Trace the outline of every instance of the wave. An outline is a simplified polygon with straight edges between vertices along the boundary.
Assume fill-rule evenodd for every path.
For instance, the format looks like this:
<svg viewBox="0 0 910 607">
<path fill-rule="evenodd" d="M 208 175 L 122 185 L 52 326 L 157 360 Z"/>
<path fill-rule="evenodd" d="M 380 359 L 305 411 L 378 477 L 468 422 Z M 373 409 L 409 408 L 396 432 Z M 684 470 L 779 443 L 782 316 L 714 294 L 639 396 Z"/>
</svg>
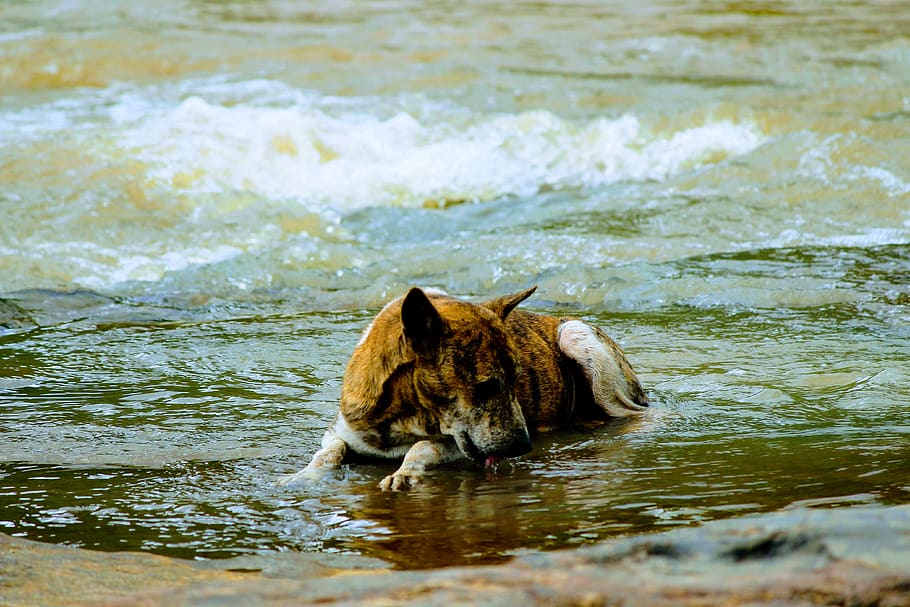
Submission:
<svg viewBox="0 0 910 607">
<path fill-rule="evenodd" d="M 432 112 L 425 117 L 402 111 L 385 117 L 358 111 L 333 115 L 316 108 L 304 106 L 284 107 L 226 106 L 192 96 L 168 112 L 126 130 L 117 145 L 148 166 L 148 177 L 160 185 L 190 194 L 245 191 L 270 199 L 297 199 L 306 203 L 348 209 L 370 206 L 443 206 L 455 202 L 491 200 L 498 197 L 532 195 L 542 190 L 598 186 L 626 180 L 663 180 L 685 170 L 750 152 L 765 139 L 754 125 L 719 120 L 664 133 L 650 130 L 636 117 L 602 118 L 579 124 L 542 110 L 513 114 L 477 114 L 464 111 Z"/>
<path fill-rule="evenodd" d="M 331 97 L 264 80 L 232 80 L 181 81 L 176 88 L 119 85 L 0 113 L 0 135 L 17 142 L 0 161 L 8 183 L 23 184 L 3 201 L 23 219 L 12 223 L 15 247 L 0 243 L 0 292 L 32 288 L 86 288 L 108 293 L 142 293 L 159 287 L 171 292 L 272 290 L 303 285 L 359 288 L 377 281 L 374 265 L 386 273 L 398 271 L 386 256 L 410 258 L 419 241 L 398 250 L 402 234 L 437 234 L 448 250 L 461 245 L 462 235 L 449 240 L 452 221 L 494 247 L 493 279 L 516 259 L 514 272 L 534 274 L 541 266 L 566 263 L 591 253 L 620 262 L 652 253 L 631 240 L 570 243 L 517 233 L 504 240 L 504 229 L 487 234 L 486 225 L 514 226 L 514 200 L 547 191 L 594 188 L 619 182 L 658 182 L 750 152 L 769 138 L 753 124 L 686 116 L 660 127 L 632 114 L 575 121 L 541 109 L 516 113 L 485 113 L 418 95 L 394 97 Z M 532 224 L 558 222 L 569 209 L 547 203 L 547 195 L 521 208 Z M 442 252 L 431 264 L 442 274 L 476 266 L 476 251 Z M 487 208 L 465 206 L 448 214 L 444 230 L 437 213 L 424 214 L 407 208 L 444 207 L 456 202 L 500 200 Z M 408 280 L 428 272 L 428 261 L 423 255 L 419 263 L 403 265 Z M 450 276 L 456 286 L 490 281 L 469 271 L 464 277 Z M 565 192 L 576 203 L 592 192 Z M 385 287 L 367 300 L 382 300 Z"/>
</svg>

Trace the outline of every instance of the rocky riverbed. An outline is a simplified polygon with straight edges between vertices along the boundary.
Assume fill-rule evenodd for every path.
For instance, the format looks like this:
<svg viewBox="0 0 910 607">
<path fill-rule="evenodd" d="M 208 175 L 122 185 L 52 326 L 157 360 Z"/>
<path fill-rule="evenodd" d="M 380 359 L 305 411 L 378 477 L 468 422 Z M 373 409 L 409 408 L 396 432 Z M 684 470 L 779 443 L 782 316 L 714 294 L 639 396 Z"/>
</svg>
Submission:
<svg viewBox="0 0 910 607">
<path fill-rule="evenodd" d="M 173 606 L 236 605 L 259 607 L 306 604 L 395 605 L 459 604 L 484 605 L 849 605 L 910 606 L 910 506 L 858 507 L 830 510 L 801 509 L 710 523 L 703 526 L 610 541 L 584 548 L 523 556 L 499 566 L 463 567 L 423 571 L 394 571 L 371 559 L 338 555 L 277 553 L 215 561 L 188 561 L 141 553 L 105 553 L 38 543 L 0 534 L 0 606 L 9 607 L 40 605 Z"/>
</svg>

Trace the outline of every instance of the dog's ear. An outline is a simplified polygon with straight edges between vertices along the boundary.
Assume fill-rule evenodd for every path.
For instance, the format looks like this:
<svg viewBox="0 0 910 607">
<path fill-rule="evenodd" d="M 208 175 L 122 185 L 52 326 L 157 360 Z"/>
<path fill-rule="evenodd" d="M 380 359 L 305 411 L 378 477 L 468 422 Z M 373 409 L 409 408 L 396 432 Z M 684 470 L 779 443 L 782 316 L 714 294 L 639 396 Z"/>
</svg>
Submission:
<svg viewBox="0 0 910 607">
<path fill-rule="evenodd" d="M 441 339 L 444 327 L 443 320 L 424 292 L 420 289 L 415 287 L 410 290 L 405 297 L 402 306 L 401 314 L 404 336 L 416 353 L 421 354 L 430 354 L 435 348 Z"/>
<path fill-rule="evenodd" d="M 504 320 L 516 306 L 535 292 L 537 288 L 536 285 L 528 289 L 514 294 L 501 297 L 485 303 L 482 305 L 491 310 Z"/>
</svg>

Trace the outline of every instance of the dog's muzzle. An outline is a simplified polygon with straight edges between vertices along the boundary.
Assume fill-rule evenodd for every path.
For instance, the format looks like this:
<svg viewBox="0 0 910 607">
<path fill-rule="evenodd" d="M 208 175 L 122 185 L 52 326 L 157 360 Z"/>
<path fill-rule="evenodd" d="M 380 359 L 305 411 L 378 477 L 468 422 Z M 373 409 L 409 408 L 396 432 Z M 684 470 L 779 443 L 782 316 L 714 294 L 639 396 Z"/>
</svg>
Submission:
<svg viewBox="0 0 910 607">
<path fill-rule="evenodd" d="M 473 441 L 467 432 L 462 433 L 457 443 L 466 456 L 479 466 L 488 467 L 493 465 L 502 459 L 521 456 L 531 451 L 532 447 L 530 436 L 526 428 L 522 432 L 516 434 L 510 442 L 502 446 L 498 445 L 494 448 L 482 449 Z"/>
</svg>

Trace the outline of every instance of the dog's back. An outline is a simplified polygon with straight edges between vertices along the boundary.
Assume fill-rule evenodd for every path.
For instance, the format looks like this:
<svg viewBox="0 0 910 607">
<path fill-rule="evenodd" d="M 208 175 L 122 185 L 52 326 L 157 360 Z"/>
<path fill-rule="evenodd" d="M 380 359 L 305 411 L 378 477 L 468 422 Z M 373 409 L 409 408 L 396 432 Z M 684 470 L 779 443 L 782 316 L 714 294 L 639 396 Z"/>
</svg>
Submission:
<svg viewBox="0 0 910 607">
<path fill-rule="evenodd" d="M 595 336 L 599 352 L 591 350 L 590 346 L 583 351 L 577 346 L 573 348 L 567 336 L 573 330 L 590 326 L 572 318 L 560 318 L 515 309 L 506 319 L 506 328 L 517 349 L 522 368 L 516 387 L 517 395 L 529 427 L 538 431 L 545 431 L 560 427 L 577 419 L 585 420 L 607 418 L 611 414 L 596 402 L 594 393 L 584 369 L 606 362 L 618 372 L 617 387 L 622 393 L 619 398 L 627 399 L 639 407 L 648 406 L 648 399 L 619 346 L 603 332 L 592 327 L 589 332 Z M 609 354 L 610 361 L 598 360 L 598 354 Z"/>
</svg>

